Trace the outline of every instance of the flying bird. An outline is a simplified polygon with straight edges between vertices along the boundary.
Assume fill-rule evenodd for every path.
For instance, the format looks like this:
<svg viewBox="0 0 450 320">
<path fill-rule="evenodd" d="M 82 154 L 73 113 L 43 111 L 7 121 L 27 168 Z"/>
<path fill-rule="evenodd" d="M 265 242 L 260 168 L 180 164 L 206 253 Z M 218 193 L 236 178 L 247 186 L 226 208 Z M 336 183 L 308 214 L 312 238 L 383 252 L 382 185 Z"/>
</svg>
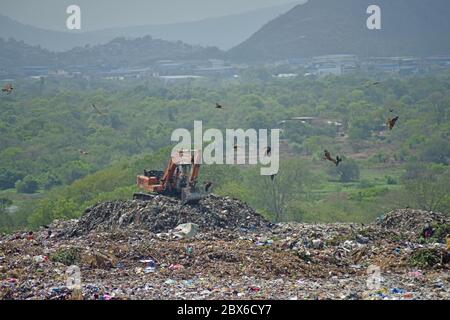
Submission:
<svg viewBox="0 0 450 320">
<path fill-rule="evenodd" d="M 374 82 L 369 82 L 364 85 L 366 87 L 379 85 L 381 82 L 377 81 L 372 81 Z"/>
<path fill-rule="evenodd" d="M 218 103 L 216 103 L 216 109 L 224 109 L 223 106 Z"/>
<path fill-rule="evenodd" d="M 205 192 L 208 192 L 212 185 L 212 182 L 208 181 L 209 182 L 205 182 Z"/>
<path fill-rule="evenodd" d="M 269 156 L 271 155 L 271 148 L 269 145 L 266 149 L 266 155 Z"/>
<path fill-rule="evenodd" d="M 387 123 L 389 130 L 392 130 L 395 126 L 399 118 L 399 116 L 397 116 L 391 119 L 390 117 L 387 122 Z"/>
<path fill-rule="evenodd" d="M 79 149 L 80 154 L 84 155 L 88 155 L 90 153 L 84 150 L 80 149 Z"/>
<path fill-rule="evenodd" d="M 13 90 L 14 89 L 11 84 L 7 84 L 3 87 L 5 88 L 2 88 L 2 92 L 6 92 L 9 96 L 10 92 L 11 94 Z"/>
<path fill-rule="evenodd" d="M 328 150 L 324 150 L 324 156 L 323 160 L 327 160 L 334 163 L 337 167 L 341 161 L 342 163 L 342 158 L 341 158 L 338 156 L 336 156 L 336 159 L 332 158 L 330 152 Z"/>
<path fill-rule="evenodd" d="M 273 182 L 276 176 L 276 174 L 272 174 L 274 175 L 271 175 L 271 179 Z"/>
<path fill-rule="evenodd" d="M 99 110 L 96 106 L 95 104 L 90 105 L 92 106 L 92 107 L 98 114 L 103 115 L 105 114 Z"/>
</svg>

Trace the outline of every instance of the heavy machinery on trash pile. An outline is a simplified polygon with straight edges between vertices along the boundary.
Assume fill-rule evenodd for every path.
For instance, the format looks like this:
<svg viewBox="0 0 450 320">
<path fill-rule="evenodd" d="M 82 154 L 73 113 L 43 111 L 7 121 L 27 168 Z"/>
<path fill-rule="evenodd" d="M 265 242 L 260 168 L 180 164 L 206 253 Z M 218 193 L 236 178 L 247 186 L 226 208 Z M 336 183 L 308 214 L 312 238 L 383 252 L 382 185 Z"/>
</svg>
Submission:
<svg viewBox="0 0 450 320">
<path fill-rule="evenodd" d="M 152 170 L 144 170 L 144 175 L 138 175 L 136 182 L 138 187 L 146 191 L 146 193 L 135 193 L 132 199 L 145 200 L 150 200 L 152 197 L 152 193 L 175 197 L 181 199 L 183 204 L 190 203 L 195 203 L 204 198 L 206 193 L 201 191 L 197 185 L 197 179 L 199 174 L 200 164 L 200 152 L 197 150 L 181 150 L 173 153 L 164 171 Z"/>
</svg>

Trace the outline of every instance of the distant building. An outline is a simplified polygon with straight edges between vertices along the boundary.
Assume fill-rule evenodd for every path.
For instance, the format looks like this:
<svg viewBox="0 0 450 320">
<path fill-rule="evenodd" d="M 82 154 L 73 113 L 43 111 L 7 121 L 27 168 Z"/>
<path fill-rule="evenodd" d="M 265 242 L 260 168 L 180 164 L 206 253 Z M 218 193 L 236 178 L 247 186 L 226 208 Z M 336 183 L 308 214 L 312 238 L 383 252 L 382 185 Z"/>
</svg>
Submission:
<svg viewBox="0 0 450 320">
<path fill-rule="evenodd" d="M 342 70 L 341 66 L 337 65 L 325 65 L 317 67 L 317 72 L 315 73 L 319 76 L 335 75 L 338 76 L 342 75 Z"/>
<path fill-rule="evenodd" d="M 431 56 L 433 57 L 428 57 L 424 59 L 426 64 L 432 64 L 442 66 L 450 67 L 450 56 Z"/>
<path fill-rule="evenodd" d="M 162 80 L 164 80 L 165 83 L 174 82 L 192 80 L 199 79 L 203 79 L 206 77 L 195 75 L 172 75 L 168 76 L 159 76 L 158 78 Z"/>
<path fill-rule="evenodd" d="M 67 70 L 60 69 L 56 69 L 58 70 L 53 70 L 49 72 L 49 75 L 56 76 L 65 77 L 69 76 L 69 72 L 65 71 Z"/>
<path fill-rule="evenodd" d="M 273 75 L 273 77 L 280 78 L 293 78 L 298 76 L 298 74 L 294 73 L 280 73 L 282 74 Z"/>
<path fill-rule="evenodd" d="M 335 55 L 329 55 L 317 56 L 312 58 L 312 63 L 317 65 L 328 64 L 335 64 L 339 65 L 344 64 L 355 64 L 358 62 L 358 58 L 356 55 L 346 54 L 337 54 Z"/>
<path fill-rule="evenodd" d="M 333 75 L 340 76 L 340 75 L 355 72 L 359 69 L 359 60 L 356 55 L 344 54 L 339 54 L 335 55 L 331 55 L 317 56 L 312 58 L 311 72 L 319 76 Z"/>
<path fill-rule="evenodd" d="M 123 76 L 107 76 L 109 77 L 104 77 L 105 80 L 110 80 L 121 81 L 125 80 L 125 77 Z"/>
</svg>

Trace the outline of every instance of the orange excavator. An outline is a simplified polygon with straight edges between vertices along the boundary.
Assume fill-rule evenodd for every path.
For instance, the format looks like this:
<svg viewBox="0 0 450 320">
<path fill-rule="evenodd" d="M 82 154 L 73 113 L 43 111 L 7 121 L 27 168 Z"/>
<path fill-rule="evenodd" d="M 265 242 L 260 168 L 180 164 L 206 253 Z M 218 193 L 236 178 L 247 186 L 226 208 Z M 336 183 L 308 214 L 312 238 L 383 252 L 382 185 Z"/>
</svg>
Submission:
<svg viewBox="0 0 450 320">
<path fill-rule="evenodd" d="M 172 155 L 166 168 L 164 171 L 152 170 L 144 170 L 144 175 L 137 175 L 137 186 L 147 192 L 145 193 L 135 193 L 132 199 L 145 200 L 149 200 L 152 198 L 151 193 L 153 193 L 171 196 L 181 199 L 183 204 L 190 203 L 195 203 L 204 198 L 205 194 L 197 186 L 197 182 L 200 166 L 200 152 L 197 150 L 180 150 Z"/>
</svg>

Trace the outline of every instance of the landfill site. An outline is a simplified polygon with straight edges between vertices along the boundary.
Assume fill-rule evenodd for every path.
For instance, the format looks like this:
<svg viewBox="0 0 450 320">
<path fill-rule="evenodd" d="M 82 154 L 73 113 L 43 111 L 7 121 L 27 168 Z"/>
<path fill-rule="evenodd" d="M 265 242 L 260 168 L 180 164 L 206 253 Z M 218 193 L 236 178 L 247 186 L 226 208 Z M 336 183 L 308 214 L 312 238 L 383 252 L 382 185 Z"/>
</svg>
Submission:
<svg viewBox="0 0 450 320">
<path fill-rule="evenodd" d="M 449 249 L 450 241 L 447 237 L 450 229 L 450 220 L 446 214 L 408 209 L 401 209 L 388 213 L 369 224 L 334 224 L 270 223 L 248 205 L 235 199 L 210 194 L 198 202 L 188 205 L 178 199 L 161 195 L 149 195 L 147 200 L 116 201 L 101 203 L 87 209 L 79 220 L 57 221 L 34 232 L 24 231 L 0 237 L 0 299 L 101 300 L 156 299 L 232 299 L 321 300 L 325 299 L 350 300 L 397 300 L 450 299 Z"/>
</svg>

